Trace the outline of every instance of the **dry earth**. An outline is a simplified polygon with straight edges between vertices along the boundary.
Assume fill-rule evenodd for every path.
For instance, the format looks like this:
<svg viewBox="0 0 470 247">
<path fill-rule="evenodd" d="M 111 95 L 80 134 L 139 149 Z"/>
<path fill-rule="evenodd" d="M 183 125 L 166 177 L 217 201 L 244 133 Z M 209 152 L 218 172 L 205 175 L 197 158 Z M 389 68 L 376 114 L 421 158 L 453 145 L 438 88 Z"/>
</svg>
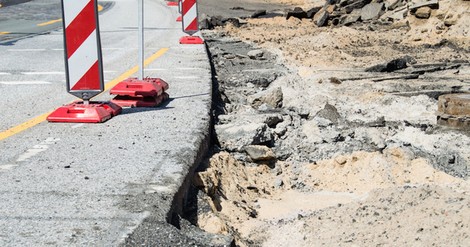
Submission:
<svg viewBox="0 0 470 247">
<path fill-rule="evenodd" d="M 436 125 L 437 97 L 445 93 L 470 91 L 470 1 L 442 0 L 427 20 L 410 15 L 401 20 L 391 22 L 376 20 L 345 25 L 318 27 L 309 19 L 277 17 L 242 19 L 241 26 L 230 24 L 204 32 L 213 60 L 220 93 L 220 104 L 216 106 L 216 133 L 219 144 L 203 170 L 196 175 L 194 182 L 201 190 L 198 204 L 213 210 L 200 210 L 194 223 L 209 232 L 234 236 L 237 246 L 368 246 L 373 245 L 396 246 L 467 246 L 470 242 L 470 132 Z M 407 68 L 389 72 L 366 72 L 366 68 L 398 58 L 406 58 Z M 265 3 L 294 5 L 308 9 L 326 3 L 318 0 L 272 0 Z"/>
</svg>

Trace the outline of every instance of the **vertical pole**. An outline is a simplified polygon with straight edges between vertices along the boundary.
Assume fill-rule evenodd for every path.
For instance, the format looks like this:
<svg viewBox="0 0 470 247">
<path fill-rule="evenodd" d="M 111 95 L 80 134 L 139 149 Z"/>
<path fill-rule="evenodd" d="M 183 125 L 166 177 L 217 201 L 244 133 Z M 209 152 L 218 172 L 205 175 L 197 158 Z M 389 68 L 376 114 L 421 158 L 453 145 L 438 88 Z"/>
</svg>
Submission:
<svg viewBox="0 0 470 247">
<path fill-rule="evenodd" d="M 144 75 L 143 77 L 144 71 L 143 73 L 144 59 L 144 33 L 143 29 L 144 21 L 143 15 L 144 15 L 143 7 L 144 3 L 143 0 L 138 0 L 138 27 L 139 31 L 138 35 L 139 37 L 138 41 L 139 43 L 139 69 L 139 73 L 138 80 L 143 80 Z"/>
</svg>

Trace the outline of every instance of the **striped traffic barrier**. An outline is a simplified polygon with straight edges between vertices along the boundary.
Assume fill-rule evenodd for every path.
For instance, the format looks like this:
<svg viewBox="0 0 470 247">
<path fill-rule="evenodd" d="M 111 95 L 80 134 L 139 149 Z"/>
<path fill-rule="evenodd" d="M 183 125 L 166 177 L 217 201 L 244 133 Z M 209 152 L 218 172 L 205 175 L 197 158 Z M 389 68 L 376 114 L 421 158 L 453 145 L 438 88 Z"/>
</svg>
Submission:
<svg viewBox="0 0 470 247">
<path fill-rule="evenodd" d="M 180 44 L 202 44 L 205 42 L 201 38 L 197 36 L 192 36 L 199 31 L 198 24 L 197 0 L 181 0 L 182 23 L 183 32 L 189 35 L 183 37 L 179 40 Z"/>
<path fill-rule="evenodd" d="M 47 120 L 51 122 L 103 122 L 120 113 L 121 109 L 120 107 L 110 102 L 90 102 L 90 99 L 104 91 L 103 69 L 98 19 L 98 9 L 97 0 L 62 0 L 62 9 L 64 33 L 66 83 L 67 92 L 83 100 L 60 107 L 48 116 Z"/>
</svg>

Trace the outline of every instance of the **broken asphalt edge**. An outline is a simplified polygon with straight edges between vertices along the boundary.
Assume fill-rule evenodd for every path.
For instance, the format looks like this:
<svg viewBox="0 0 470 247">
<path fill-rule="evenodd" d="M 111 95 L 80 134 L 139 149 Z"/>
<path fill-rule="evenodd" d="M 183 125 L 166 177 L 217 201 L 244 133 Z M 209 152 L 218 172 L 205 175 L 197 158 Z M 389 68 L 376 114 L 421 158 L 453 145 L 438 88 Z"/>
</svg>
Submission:
<svg viewBox="0 0 470 247">
<path fill-rule="evenodd" d="M 195 240 L 187 236 L 178 229 L 180 216 L 182 216 L 188 196 L 193 176 L 207 154 L 212 143 L 211 139 L 213 131 L 213 115 L 211 114 L 213 104 L 212 99 L 208 102 L 206 102 L 204 108 L 207 109 L 207 114 L 210 115 L 209 120 L 204 124 L 203 128 L 199 129 L 198 133 L 194 133 L 195 138 L 193 142 L 194 147 L 189 150 L 185 150 L 185 155 L 177 154 L 176 161 L 183 169 L 180 176 L 172 187 L 172 191 L 164 195 L 152 194 L 143 195 L 137 203 L 142 204 L 143 209 L 146 213 L 145 217 L 141 218 L 139 222 L 118 242 L 120 246 L 152 246 L 164 244 L 168 244 L 167 240 L 171 235 L 181 239 L 176 243 L 172 241 L 172 246 L 187 246 L 188 243 Z M 161 200 L 164 197 L 168 197 L 172 200 L 166 200 L 165 211 L 164 215 L 152 209 L 152 200 Z M 209 50 L 205 43 L 204 47 L 207 58 L 207 63 L 209 63 L 211 72 L 209 92 L 212 97 L 214 84 L 214 72 Z"/>
</svg>

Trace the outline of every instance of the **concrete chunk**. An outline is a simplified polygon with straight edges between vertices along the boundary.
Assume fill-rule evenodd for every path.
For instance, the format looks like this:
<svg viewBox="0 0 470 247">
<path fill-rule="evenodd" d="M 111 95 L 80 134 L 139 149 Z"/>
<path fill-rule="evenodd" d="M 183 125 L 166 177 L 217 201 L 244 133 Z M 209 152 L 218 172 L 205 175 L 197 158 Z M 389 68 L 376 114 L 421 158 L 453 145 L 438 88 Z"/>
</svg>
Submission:
<svg viewBox="0 0 470 247">
<path fill-rule="evenodd" d="M 266 146 L 260 145 L 249 145 L 244 148 L 246 153 L 248 154 L 253 161 L 266 161 L 275 160 L 276 156 L 272 150 L 272 149 Z"/>
</svg>

